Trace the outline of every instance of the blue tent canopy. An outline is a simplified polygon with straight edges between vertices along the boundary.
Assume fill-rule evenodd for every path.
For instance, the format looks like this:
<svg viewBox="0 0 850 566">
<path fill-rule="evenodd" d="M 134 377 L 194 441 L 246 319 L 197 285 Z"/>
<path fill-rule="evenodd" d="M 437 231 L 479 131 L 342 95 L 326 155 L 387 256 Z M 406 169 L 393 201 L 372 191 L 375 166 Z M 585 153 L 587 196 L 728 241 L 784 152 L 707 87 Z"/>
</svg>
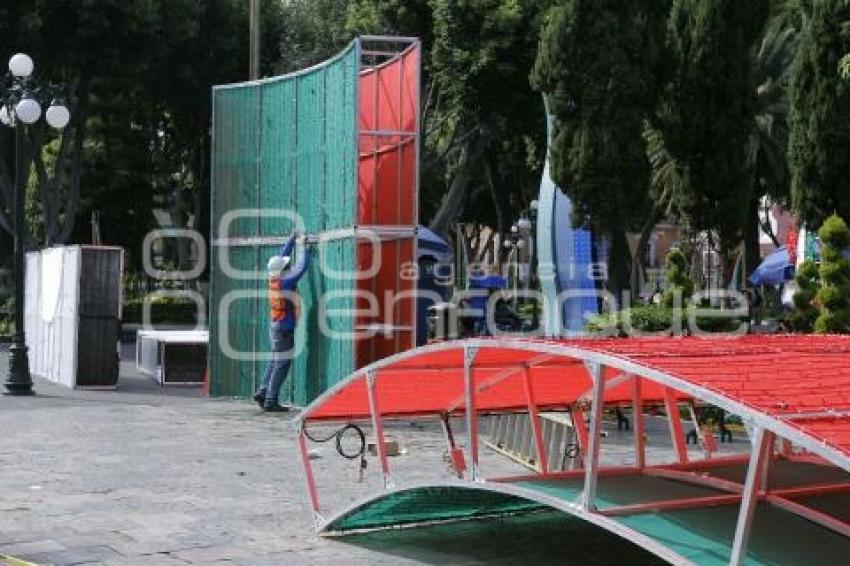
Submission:
<svg viewBox="0 0 850 566">
<path fill-rule="evenodd" d="M 480 289 L 507 289 L 507 282 L 504 277 L 497 275 L 486 275 L 488 276 L 474 277 L 470 277 L 469 282 L 469 288 L 471 289 L 475 288 Z"/>
<path fill-rule="evenodd" d="M 419 225 L 417 232 L 417 239 L 420 250 L 427 250 L 441 254 L 451 254 L 451 247 L 446 241 L 434 232 L 426 227 Z"/>
<path fill-rule="evenodd" d="M 753 272 L 747 280 L 754 285 L 776 285 L 781 284 L 793 277 L 793 266 L 790 261 L 787 248 L 783 246 L 778 249 L 767 256 L 757 268 Z"/>
</svg>

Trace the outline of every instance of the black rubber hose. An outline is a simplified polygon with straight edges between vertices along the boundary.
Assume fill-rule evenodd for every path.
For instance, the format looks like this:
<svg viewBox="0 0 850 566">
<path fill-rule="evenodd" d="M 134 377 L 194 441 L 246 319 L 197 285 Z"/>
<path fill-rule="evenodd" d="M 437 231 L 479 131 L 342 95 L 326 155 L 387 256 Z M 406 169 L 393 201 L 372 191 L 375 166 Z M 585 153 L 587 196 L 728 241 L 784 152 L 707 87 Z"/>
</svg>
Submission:
<svg viewBox="0 0 850 566">
<path fill-rule="evenodd" d="M 366 436 L 362 429 L 358 426 L 352 423 L 349 423 L 337 429 L 327 436 L 322 438 L 312 437 L 305 427 L 303 431 L 306 437 L 313 442 L 318 443 L 324 443 L 336 438 L 336 449 L 340 456 L 349 460 L 353 460 L 363 456 L 366 450 Z M 345 451 L 342 445 L 342 439 L 344 435 L 349 430 L 354 430 L 357 434 L 359 438 L 360 444 L 358 451 L 352 454 Z"/>
</svg>

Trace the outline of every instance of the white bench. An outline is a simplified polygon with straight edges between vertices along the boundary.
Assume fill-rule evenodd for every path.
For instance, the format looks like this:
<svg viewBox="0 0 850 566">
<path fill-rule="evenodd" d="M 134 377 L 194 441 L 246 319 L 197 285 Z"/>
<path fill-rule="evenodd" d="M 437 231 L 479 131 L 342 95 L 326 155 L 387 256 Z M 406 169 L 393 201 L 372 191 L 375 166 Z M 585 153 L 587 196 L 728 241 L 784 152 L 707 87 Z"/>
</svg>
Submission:
<svg viewBox="0 0 850 566">
<path fill-rule="evenodd" d="M 136 338 L 136 367 L 141 373 L 153 377 L 162 385 L 201 385 L 204 380 L 207 361 L 209 334 L 208 330 L 138 330 Z"/>
</svg>

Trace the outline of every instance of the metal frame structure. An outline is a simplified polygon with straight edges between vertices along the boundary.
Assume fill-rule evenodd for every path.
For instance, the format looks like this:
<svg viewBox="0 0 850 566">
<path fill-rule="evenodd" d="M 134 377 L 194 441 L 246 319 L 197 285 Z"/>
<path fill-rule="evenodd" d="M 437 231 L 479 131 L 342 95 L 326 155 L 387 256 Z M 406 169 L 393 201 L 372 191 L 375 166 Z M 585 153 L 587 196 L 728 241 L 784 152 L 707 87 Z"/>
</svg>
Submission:
<svg viewBox="0 0 850 566">
<path fill-rule="evenodd" d="M 299 115 L 300 81 L 349 57 L 356 61 L 356 73 L 353 77 L 352 88 L 341 97 L 353 105 L 353 124 L 347 116 L 343 121 L 346 133 L 343 145 L 352 149 L 353 195 L 344 194 L 344 207 L 352 204 L 351 214 L 337 214 L 332 222 L 328 222 L 329 201 L 325 193 L 329 177 L 327 155 L 328 149 L 336 140 L 329 139 L 328 123 L 331 102 L 328 87 L 331 82 L 325 72 L 318 81 L 319 89 L 323 84 L 324 109 L 320 137 L 321 169 L 315 173 L 321 181 L 323 203 L 328 205 L 320 211 L 319 222 L 325 229 L 312 233 L 312 243 L 351 239 L 354 243 L 354 259 L 356 263 L 359 248 L 372 242 L 389 243 L 395 248 L 396 264 L 400 266 L 409 247 L 410 261 L 415 263 L 417 254 L 420 127 L 421 56 L 416 54 L 421 45 L 417 37 L 359 36 L 338 54 L 316 65 L 285 75 L 213 87 L 213 98 L 215 102 L 219 93 L 243 87 L 260 87 L 294 79 L 293 94 L 287 100 L 291 113 L 292 126 L 286 151 L 295 152 L 300 140 Z M 343 366 L 350 363 L 345 373 L 390 351 L 400 352 L 416 345 L 416 280 L 403 280 L 403 269 L 392 269 L 396 282 L 392 285 L 393 297 L 402 296 L 404 300 L 393 301 L 391 315 L 389 303 L 381 308 L 382 320 L 367 325 L 361 320 L 351 320 L 352 333 L 364 328 L 380 328 L 382 332 L 353 347 L 350 361 L 347 354 L 341 357 Z M 281 245 L 289 238 L 287 233 L 263 232 L 260 182 L 278 182 L 295 187 L 299 182 L 303 165 L 294 160 L 287 170 L 285 179 L 267 180 L 263 164 L 263 89 L 256 88 L 256 98 L 246 110 L 246 118 L 254 121 L 252 169 L 254 186 L 250 206 L 261 212 L 257 216 L 256 235 L 219 234 L 214 224 L 211 240 L 215 258 L 221 249 L 250 249 L 256 266 L 263 266 L 263 246 Z M 408 204 L 398 197 L 395 215 L 390 222 L 363 221 L 358 205 L 362 166 L 372 166 L 373 201 L 379 186 L 396 194 L 413 194 L 413 202 Z M 398 64 L 398 100 L 386 98 L 381 89 L 381 72 L 393 64 Z M 398 152 L 395 179 L 385 179 L 387 173 L 379 170 L 378 156 L 388 152 Z M 211 198 L 211 218 L 215 221 L 231 200 L 214 190 Z M 214 104 L 212 150 L 214 158 L 225 149 L 217 135 Z M 381 129 L 380 124 L 397 111 L 399 128 Z M 277 205 L 282 208 L 295 209 L 295 189 Z M 374 114 L 367 118 L 375 124 L 367 126 L 361 113 L 363 103 L 374 106 Z M 381 203 L 371 202 L 365 215 L 376 221 Z M 323 365 L 320 369 L 330 381 L 343 377 L 334 369 Z M 353 284 L 356 293 L 371 285 L 376 292 L 374 277 L 371 282 L 359 280 Z M 253 344 L 246 346 L 257 352 L 259 328 L 256 320 L 253 324 Z M 364 81 L 374 81 L 370 100 L 365 100 Z M 255 364 L 252 373 L 255 388 L 263 370 Z M 390 271 L 386 271 L 379 296 L 389 287 Z M 375 346 L 380 336 L 388 336 L 392 346 Z M 215 163 L 211 172 L 214 189 L 220 185 Z M 352 78 L 347 62 L 344 73 L 347 81 Z M 211 297 L 217 290 L 212 276 L 210 286 Z M 372 144 L 371 151 L 364 151 L 364 140 Z M 414 71 L 409 65 L 414 59 L 417 65 Z M 377 298 L 384 306 L 385 295 Z M 411 130 L 406 129 L 412 119 L 414 123 Z M 212 325 L 218 325 L 214 317 L 210 317 Z M 399 108 L 386 108 L 397 103 Z M 371 158 L 374 163 L 363 165 Z M 395 92 L 394 82 L 389 92 Z M 232 396 L 236 391 L 224 391 Z M 210 368 L 216 367 L 211 358 Z M 405 299 L 410 305 L 408 314 Z"/>
<path fill-rule="evenodd" d="M 850 454 L 789 424 L 790 420 L 762 412 L 736 398 L 620 354 L 582 347 L 581 341 L 566 342 L 503 338 L 440 342 L 383 359 L 362 369 L 321 396 L 300 415 L 296 422 L 305 470 L 306 485 L 318 530 L 332 535 L 334 523 L 368 504 L 400 492 L 431 487 L 451 487 L 487 490 L 541 503 L 597 525 L 640 546 L 673 564 L 693 563 L 667 545 L 624 524 L 617 518 L 649 512 L 740 504 L 729 564 L 744 563 L 757 502 L 766 502 L 850 539 L 850 523 L 791 499 L 805 496 L 850 493 L 850 482 L 814 483 L 786 488 L 772 487 L 769 481 L 770 470 L 776 460 L 815 461 L 850 472 Z M 376 385 L 384 373 L 392 373 L 392 365 L 422 356 L 459 350 L 463 353 L 464 401 L 446 408 L 450 411 L 463 410 L 467 425 L 468 474 L 452 479 L 441 479 L 433 483 L 397 485 L 387 480 L 390 473 L 384 453 L 380 455 L 386 490 L 331 514 L 323 514 L 310 462 L 306 455 L 304 427 L 307 422 L 334 422 L 347 419 L 310 419 L 312 414 L 357 380 L 367 380 L 372 422 L 380 439 L 384 419 L 438 416 L 432 413 L 393 415 L 390 411 L 382 413 L 376 400 Z M 574 407 L 573 418 L 585 457 L 583 469 L 553 472 L 543 463 L 538 474 L 484 479 L 478 467 L 477 394 L 490 388 L 496 381 L 522 372 L 529 414 L 536 416 L 540 408 L 533 396 L 529 369 L 564 358 L 584 364 L 591 379 L 590 431 L 580 432 L 584 421 L 579 404 Z M 716 457 L 689 461 L 682 431 L 676 394 L 684 394 L 739 415 L 754 428 L 751 455 Z M 606 388 L 630 379 L 630 394 L 634 412 L 634 438 L 635 466 L 600 467 L 601 422 Z M 598 478 L 613 475 L 657 477 L 714 490 L 714 495 L 656 500 L 598 509 L 595 502 Z M 646 466 L 642 410 L 646 401 L 642 385 L 647 382 L 663 386 L 663 401 L 670 419 L 671 440 L 676 450 L 676 461 L 661 465 Z M 501 370 L 494 378 L 476 383 L 473 374 L 479 354 L 490 349 L 538 354 Z M 583 477 L 583 487 L 578 500 L 570 501 L 518 485 L 523 480 L 553 480 Z M 713 468 L 748 463 L 744 484 L 710 475 Z M 844 411 L 827 411 L 800 415 L 796 418 L 844 415 Z M 535 444 L 541 455 L 546 454 L 538 427 L 534 429 Z M 799 456 L 783 448 L 790 442 L 807 453 Z M 605 368 L 623 372 L 606 380 Z"/>
<path fill-rule="evenodd" d="M 373 178 L 377 184 L 378 174 L 378 157 L 381 153 L 394 150 L 398 152 L 398 167 L 396 191 L 400 195 L 402 190 L 403 149 L 406 144 L 412 142 L 414 147 L 413 196 L 414 195 L 412 224 L 383 228 L 387 230 L 396 230 L 400 240 L 403 234 L 409 236 L 411 241 L 412 261 L 416 262 L 417 250 L 419 180 L 420 134 L 420 112 L 417 107 L 413 131 L 395 130 L 365 129 L 358 127 L 356 146 L 360 152 L 361 141 L 365 138 L 372 137 Z M 404 59 L 408 52 L 419 47 L 420 43 L 419 38 L 396 36 L 364 35 L 356 39 L 360 63 L 360 75 L 378 71 L 394 61 L 400 61 L 399 80 L 399 110 L 403 105 L 403 86 L 405 75 Z M 410 327 L 394 327 L 395 351 L 399 352 L 416 346 L 416 301 L 411 299 Z M 376 124 L 379 118 L 379 85 L 376 79 L 372 103 Z M 400 138 L 393 149 L 380 148 L 378 142 L 380 138 Z M 417 59 L 416 80 L 417 99 L 421 92 L 421 55 Z M 408 333 L 410 338 L 406 348 L 400 342 L 401 335 L 399 331 Z M 363 49 L 364 44 L 387 45 L 391 48 L 375 49 Z M 360 106 L 362 93 L 359 84 L 356 93 L 358 110 Z M 400 200 L 396 212 L 396 222 L 402 217 Z M 395 290 L 401 292 L 400 273 L 396 279 Z M 400 265 L 400 248 L 396 245 L 396 265 Z M 359 179 L 360 159 L 358 159 L 355 177 Z M 376 359 L 373 340 L 370 358 Z M 362 226 L 354 228 L 366 228 L 372 230 L 381 227 L 371 226 Z M 396 311 L 398 305 L 394 304 L 393 320 L 397 320 Z M 373 203 L 373 215 L 378 203 Z"/>
</svg>

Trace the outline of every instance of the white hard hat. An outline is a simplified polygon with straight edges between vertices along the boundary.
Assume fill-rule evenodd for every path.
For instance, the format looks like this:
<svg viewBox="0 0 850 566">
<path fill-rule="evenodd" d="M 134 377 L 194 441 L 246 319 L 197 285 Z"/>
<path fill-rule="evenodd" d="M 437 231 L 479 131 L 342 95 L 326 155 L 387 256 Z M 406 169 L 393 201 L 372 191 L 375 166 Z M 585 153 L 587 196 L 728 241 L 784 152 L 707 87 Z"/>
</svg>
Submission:
<svg viewBox="0 0 850 566">
<path fill-rule="evenodd" d="M 288 265 L 290 261 L 290 256 L 279 256 L 275 255 L 270 258 L 267 264 L 267 268 L 270 276 L 274 276 L 280 274 Z"/>
</svg>

